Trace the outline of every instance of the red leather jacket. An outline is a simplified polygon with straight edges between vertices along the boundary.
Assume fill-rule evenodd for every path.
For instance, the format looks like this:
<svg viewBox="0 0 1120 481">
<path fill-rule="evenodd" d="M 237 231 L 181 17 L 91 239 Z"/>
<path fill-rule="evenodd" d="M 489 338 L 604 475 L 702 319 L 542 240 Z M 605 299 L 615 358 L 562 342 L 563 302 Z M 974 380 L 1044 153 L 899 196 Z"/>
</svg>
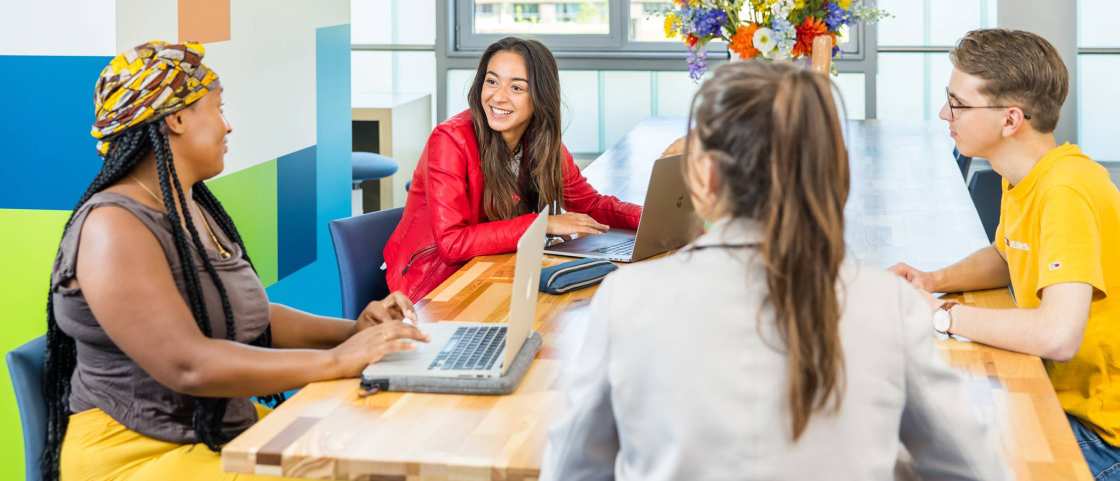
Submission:
<svg viewBox="0 0 1120 481">
<path fill-rule="evenodd" d="M 487 221 L 482 205 L 484 178 L 470 111 L 460 113 L 438 125 L 431 134 L 414 172 L 402 219 L 384 249 L 387 283 L 391 290 L 404 292 L 413 302 L 418 301 L 475 256 L 490 255 L 515 252 L 517 241 L 534 219 L 531 213 L 506 220 Z M 565 147 L 564 151 L 564 209 L 587 214 L 599 222 L 614 227 L 636 229 L 642 212 L 640 206 L 623 202 L 612 196 L 601 195 L 589 185 Z"/>
</svg>

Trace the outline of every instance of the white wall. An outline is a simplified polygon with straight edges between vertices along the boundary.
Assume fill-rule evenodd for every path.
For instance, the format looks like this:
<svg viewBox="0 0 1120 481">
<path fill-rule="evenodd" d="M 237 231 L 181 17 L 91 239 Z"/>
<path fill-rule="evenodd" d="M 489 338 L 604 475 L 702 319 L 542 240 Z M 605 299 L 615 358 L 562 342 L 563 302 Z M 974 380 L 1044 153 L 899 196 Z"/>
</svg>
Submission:
<svg viewBox="0 0 1120 481">
<path fill-rule="evenodd" d="M 278 8 L 271 0 L 237 0 L 230 3 L 231 40 L 204 44 L 207 52 L 203 61 L 220 76 L 224 92 L 225 113 L 235 132 L 229 138 L 229 151 L 223 176 L 316 144 L 316 49 L 316 28 L 348 23 L 349 5 L 344 1 L 289 0 L 285 8 Z M 178 34 L 177 0 L 118 0 L 120 20 L 117 24 L 115 51 L 121 51 L 148 40 L 159 39 L 176 42 Z M 268 78 L 284 78 L 285 82 L 268 82 Z M 301 90 L 292 92 L 291 85 L 301 86 Z M 292 121 L 277 122 L 284 117 Z"/>
<path fill-rule="evenodd" d="M 1115 79 L 1120 77 L 1120 54 L 1080 54 L 1078 58 L 1077 96 L 1074 100 L 1078 102 L 1078 122 L 1079 144 L 1087 154 L 1098 160 L 1120 161 L 1120 137 L 1117 133 L 1115 118 L 1117 110 L 1120 106 L 1120 91 L 1115 88 Z M 1080 47 L 1120 48 L 1120 28 L 1116 27 L 1115 0 L 1078 0 L 1078 41 Z"/>
<path fill-rule="evenodd" d="M 115 54 L 115 38 L 112 26 L 116 23 L 116 0 L 36 0 L 32 1 L 5 1 L 0 18 L 0 55 L 96 56 L 111 56 Z"/>
<path fill-rule="evenodd" d="M 1002 28 L 1022 29 L 1038 34 L 1049 41 L 1058 51 L 1069 70 L 1071 80 L 1068 98 L 1061 110 L 1061 116 L 1055 134 L 1058 141 L 1076 142 L 1078 138 L 1077 67 L 1077 6 L 1075 1 L 1035 0 L 1000 0 L 1000 5 L 997 24 Z M 1115 2 L 1109 2 L 1114 7 L 1099 10 L 1099 15 L 1114 17 Z"/>
</svg>

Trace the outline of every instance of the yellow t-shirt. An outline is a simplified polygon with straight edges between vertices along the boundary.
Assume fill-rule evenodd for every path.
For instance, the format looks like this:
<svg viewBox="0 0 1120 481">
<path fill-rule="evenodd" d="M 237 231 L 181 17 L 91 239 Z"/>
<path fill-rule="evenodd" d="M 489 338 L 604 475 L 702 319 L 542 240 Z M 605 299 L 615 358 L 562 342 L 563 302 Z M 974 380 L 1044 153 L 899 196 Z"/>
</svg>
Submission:
<svg viewBox="0 0 1120 481">
<path fill-rule="evenodd" d="M 1011 186 L 1004 180 L 1000 222 L 995 235 L 995 247 L 1007 260 L 1017 305 L 1021 308 L 1039 307 L 1041 290 L 1050 285 L 1073 282 L 1090 284 L 1095 289 L 1082 344 L 1074 358 L 1067 362 L 1046 361 L 1046 367 L 1064 411 L 1090 424 L 1110 444 L 1120 447 L 1120 195 L 1107 170 L 1083 154 L 1076 145 L 1064 144 L 1046 153 L 1018 185 Z"/>
</svg>

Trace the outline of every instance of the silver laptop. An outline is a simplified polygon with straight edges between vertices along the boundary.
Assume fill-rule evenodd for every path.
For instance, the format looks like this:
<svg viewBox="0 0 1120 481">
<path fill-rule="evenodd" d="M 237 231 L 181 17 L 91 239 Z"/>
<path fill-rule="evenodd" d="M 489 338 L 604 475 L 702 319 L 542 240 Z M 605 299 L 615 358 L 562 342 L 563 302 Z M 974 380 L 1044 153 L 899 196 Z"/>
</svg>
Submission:
<svg viewBox="0 0 1120 481">
<path fill-rule="evenodd" d="M 612 229 L 605 233 L 583 236 L 548 246 L 544 253 L 562 256 L 605 259 L 620 262 L 635 262 L 686 245 L 701 231 L 702 222 L 694 213 L 682 172 L 682 155 L 662 157 L 655 161 L 651 174 L 638 230 Z"/>
<path fill-rule="evenodd" d="M 370 364 L 362 373 L 363 380 L 402 378 L 499 378 L 506 374 L 531 332 L 536 308 L 543 251 L 546 235 L 547 213 L 541 213 L 518 241 L 508 323 L 452 322 L 425 323 L 420 327 L 430 338 L 428 343 L 415 342 L 415 350 L 391 354 L 378 362 Z"/>
</svg>

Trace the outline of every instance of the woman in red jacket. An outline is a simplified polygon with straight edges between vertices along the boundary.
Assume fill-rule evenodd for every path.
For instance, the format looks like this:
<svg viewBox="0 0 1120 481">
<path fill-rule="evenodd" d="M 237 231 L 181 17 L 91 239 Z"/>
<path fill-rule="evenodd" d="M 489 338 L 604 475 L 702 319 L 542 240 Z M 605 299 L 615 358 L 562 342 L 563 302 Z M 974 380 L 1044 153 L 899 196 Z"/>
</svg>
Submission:
<svg viewBox="0 0 1120 481">
<path fill-rule="evenodd" d="M 475 256 L 515 252 L 517 241 L 533 220 L 533 214 L 549 207 L 548 234 L 558 235 L 602 233 L 610 227 L 637 229 L 642 207 L 597 193 L 586 181 L 561 142 L 559 77 L 555 59 L 546 47 L 537 41 L 507 37 L 489 46 L 482 56 L 468 96 L 470 109 L 454 116 L 434 128 L 415 171 L 402 220 L 385 247 L 388 286 L 405 293 L 411 300 L 419 300 Z"/>
</svg>

